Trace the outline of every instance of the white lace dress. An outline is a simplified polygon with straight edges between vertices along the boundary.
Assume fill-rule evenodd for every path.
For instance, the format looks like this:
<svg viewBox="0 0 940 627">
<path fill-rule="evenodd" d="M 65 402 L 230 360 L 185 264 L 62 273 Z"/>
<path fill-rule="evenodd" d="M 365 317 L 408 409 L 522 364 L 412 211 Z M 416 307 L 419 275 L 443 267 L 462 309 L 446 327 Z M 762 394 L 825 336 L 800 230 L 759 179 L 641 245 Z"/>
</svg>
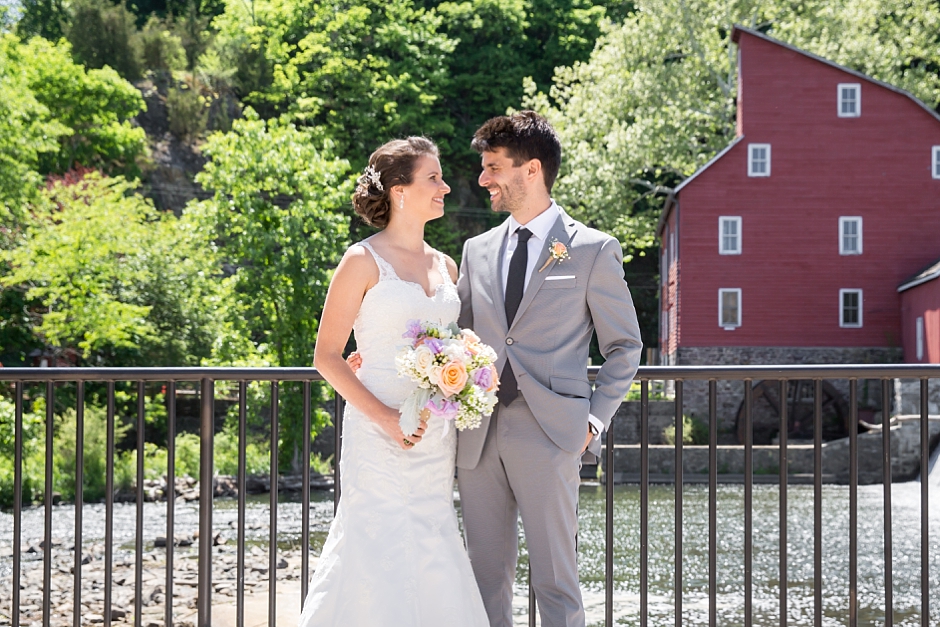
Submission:
<svg viewBox="0 0 940 627">
<path fill-rule="evenodd" d="M 347 403 L 344 416 L 341 461 L 341 499 L 301 614 L 300 627 L 328 626 L 409 627 L 426 626 L 485 627 L 489 624 L 459 529 L 453 501 L 456 437 L 452 424 L 445 436 L 442 420 L 432 418 L 423 439 L 410 450 L 404 450 L 362 413 Z M 385 404 L 397 408 L 414 388 L 414 384 L 396 374 L 395 361 L 409 319 L 456 322 L 459 312 L 459 298 L 442 256 L 438 254 L 443 282 L 429 298 L 420 285 L 399 279 L 392 267 L 365 241 L 360 244 L 371 252 L 379 268 L 379 282 L 366 293 L 353 327 L 362 366 L 357 375 L 364 385 Z"/>
</svg>

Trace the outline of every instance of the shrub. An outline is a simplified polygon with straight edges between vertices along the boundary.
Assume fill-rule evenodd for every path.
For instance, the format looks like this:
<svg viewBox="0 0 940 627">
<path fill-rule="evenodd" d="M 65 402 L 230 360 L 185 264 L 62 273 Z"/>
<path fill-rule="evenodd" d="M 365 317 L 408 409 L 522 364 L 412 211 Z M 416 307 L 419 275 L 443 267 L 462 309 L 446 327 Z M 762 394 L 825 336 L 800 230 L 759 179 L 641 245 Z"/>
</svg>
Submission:
<svg viewBox="0 0 940 627">
<path fill-rule="evenodd" d="M 107 434 L 106 413 L 104 408 L 86 404 L 84 418 L 83 501 L 93 502 L 102 500 L 106 496 Z M 65 500 L 74 500 L 76 493 L 76 430 L 77 420 L 76 411 L 71 408 L 65 411 L 57 427 L 54 450 L 55 488 Z M 115 457 L 115 484 L 119 485 L 127 471 L 126 453 Z M 116 444 L 126 435 L 130 427 L 116 418 L 114 432 Z M 130 473 L 134 472 L 134 465 L 130 463 Z"/>
<path fill-rule="evenodd" d="M 197 138 L 206 130 L 208 119 L 208 105 L 206 100 L 199 92 L 191 86 L 186 86 L 181 88 L 170 88 L 167 97 L 167 106 L 170 130 L 177 138 L 184 140 L 192 140 Z"/>
<path fill-rule="evenodd" d="M 71 22 L 66 31 L 66 37 L 71 42 L 75 58 L 89 68 L 111 67 L 127 80 L 135 80 L 141 76 L 141 61 L 140 44 L 134 15 L 121 4 L 114 4 L 108 0 L 79 0 L 71 6 Z"/>
<path fill-rule="evenodd" d="M 23 412 L 23 452 L 22 499 L 24 503 L 30 503 L 38 491 L 42 489 L 44 476 L 43 471 L 43 456 L 41 447 L 43 442 L 44 421 L 41 412 Z M 14 502 L 15 422 L 15 405 L 7 399 L 0 397 L 0 507 L 11 507 Z"/>
<path fill-rule="evenodd" d="M 175 70 L 182 70 L 186 68 L 186 55 L 179 36 L 174 34 L 163 20 L 152 16 L 139 34 L 141 58 L 146 69 L 168 74 Z"/>
<path fill-rule="evenodd" d="M 709 432 L 708 425 L 694 416 L 683 415 L 683 444 L 700 445 L 708 444 Z M 666 427 L 663 431 L 663 439 L 670 445 L 675 445 L 675 424 Z"/>
</svg>

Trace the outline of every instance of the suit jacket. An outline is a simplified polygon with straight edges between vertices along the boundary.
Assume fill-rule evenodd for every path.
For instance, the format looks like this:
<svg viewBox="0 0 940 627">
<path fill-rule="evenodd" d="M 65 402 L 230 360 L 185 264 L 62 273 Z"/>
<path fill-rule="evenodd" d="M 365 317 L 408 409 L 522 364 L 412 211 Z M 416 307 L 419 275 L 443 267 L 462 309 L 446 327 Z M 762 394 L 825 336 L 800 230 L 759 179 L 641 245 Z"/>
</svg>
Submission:
<svg viewBox="0 0 940 627">
<path fill-rule="evenodd" d="M 561 210 L 537 261 L 512 325 L 507 324 L 501 268 L 504 246 L 509 234 L 507 222 L 465 242 L 458 285 L 461 302 L 460 326 L 471 328 L 497 352 L 497 369 L 501 373 L 507 359 L 511 362 L 520 391 L 542 429 L 559 448 L 576 453 L 582 449 L 588 428 L 588 415 L 594 415 L 607 427 L 624 398 L 639 365 L 642 345 L 635 309 L 624 276 L 621 245 L 615 238 L 579 223 Z M 490 420 L 485 417 L 479 429 L 459 432 L 457 466 L 473 469 L 479 461 Z M 586 373 L 591 335 L 596 330 L 604 361 L 592 390 Z M 544 270 L 539 271 L 550 257 L 549 244 L 554 239 L 566 244 L 570 258 L 560 262 L 552 259 Z M 600 441 L 593 441 L 588 449 L 599 455 Z"/>
</svg>

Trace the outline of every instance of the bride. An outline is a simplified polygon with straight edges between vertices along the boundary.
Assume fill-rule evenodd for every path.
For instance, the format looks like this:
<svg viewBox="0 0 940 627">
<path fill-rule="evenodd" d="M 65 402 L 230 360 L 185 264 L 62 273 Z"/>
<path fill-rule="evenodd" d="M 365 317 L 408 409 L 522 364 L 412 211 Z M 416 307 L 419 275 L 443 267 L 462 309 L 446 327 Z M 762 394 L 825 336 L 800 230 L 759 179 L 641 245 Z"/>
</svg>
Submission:
<svg viewBox="0 0 940 627">
<path fill-rule="evenodd" d="M 444 430 L 441 418 L 422 423 L 416 434 L 406 436 L 399 427 L 399 407 L 415 385 L 396 374 L 395 360 L 408 319 L 455 323 L 461 308 L 455 284 L 458 270 L 452 259 L 428 246 L 423 240 L 425 223 L 444 214 L 444 196 L 451 191 L 443 179 L 436 146 L 426 138 L 414 137 L 386 143 L 374 152 L 353 196 L 355 211 L 371 225 L 384 230 L 348 249 L 332 279 L 321 319 L 315 353 L 315 366 L 346 401 L 341 458 L 342 496 L 301 614 L 300 627 L 328 625 L 487 627 L 488 620 L 459 531 L 453 500 L 456 437 L 454 429 Z M 352 329 L 363 366 L 354 374 L 343 358 L 342 353 Z"/>
</svg>

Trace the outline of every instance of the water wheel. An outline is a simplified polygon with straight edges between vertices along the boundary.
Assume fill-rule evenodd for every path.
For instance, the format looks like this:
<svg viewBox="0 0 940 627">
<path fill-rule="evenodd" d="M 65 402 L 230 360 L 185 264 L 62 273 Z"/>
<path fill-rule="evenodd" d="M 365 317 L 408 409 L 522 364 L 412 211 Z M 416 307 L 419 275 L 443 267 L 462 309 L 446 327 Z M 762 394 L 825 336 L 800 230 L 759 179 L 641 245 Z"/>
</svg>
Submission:
<svg viewBox="0 0 940 627">
<path fill-rule="evenodd" d="M 780 385 L 775 379 L 754 382 L 752 389 L 752 431 L 754 444 L 769 445 L 779 433 L 781 408 Z M 814 416 L 814 382 L 810 380 L 792 380 L 788 382 L 785 402 L 787 410 L 788 439 L 812 439 Z M 850 414 L 848 404 L 840 392 L 827 380 L 822 385 L 822 437 L 824 441 L 840 438 L 848 435 Z M 736 418 L 736 430 L 738 442 L 745 443 L 745 407 L 742 399 Z"/>
</svg>

